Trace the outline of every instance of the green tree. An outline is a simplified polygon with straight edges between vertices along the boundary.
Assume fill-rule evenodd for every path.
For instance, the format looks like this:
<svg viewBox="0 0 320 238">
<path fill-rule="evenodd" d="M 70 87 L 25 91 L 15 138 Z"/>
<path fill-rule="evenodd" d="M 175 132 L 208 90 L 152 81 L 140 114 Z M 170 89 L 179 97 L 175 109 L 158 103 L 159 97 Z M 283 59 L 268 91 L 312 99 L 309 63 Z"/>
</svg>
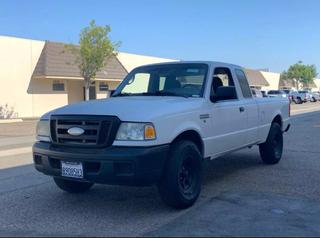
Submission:
<svg viewBox="0 0 320 238">
<path fill-rule="evenodd" d="M 315 65 L 304 65 L 300 60 L 299 62 L 289 67 L 288 71 L 284 71 L 281 75 L 281 80 L 292 81 L 297 89 L 298 89 L 300 84 L 304 85 L 305 86 L 312 82 L 312 81 L 317 75 L 317 71 Z"/>
<path fill-rule="evenodd" d="M 93 19 L 88 26 L 81 30 L 79 42 L 79 46 L 69 45 L 66 46 L 66 49 L 70 51 L 74 54 L 76 58 L 74 63 L 80 68 L 80 73 L 84 80 L 85 92 L 85 100 L 89 100 L 89 89 L 92 82 L 95 78 L 97 73 L 105 66 L 108 60 L 112 56 L 117 54 L 117 50 L 120 45 L 120 42 L 112 42 L 109 37 L 109 33 L 111 32 L 111 27 L 107 25 L 108 26 L 97 26 Z"/>
</svg>

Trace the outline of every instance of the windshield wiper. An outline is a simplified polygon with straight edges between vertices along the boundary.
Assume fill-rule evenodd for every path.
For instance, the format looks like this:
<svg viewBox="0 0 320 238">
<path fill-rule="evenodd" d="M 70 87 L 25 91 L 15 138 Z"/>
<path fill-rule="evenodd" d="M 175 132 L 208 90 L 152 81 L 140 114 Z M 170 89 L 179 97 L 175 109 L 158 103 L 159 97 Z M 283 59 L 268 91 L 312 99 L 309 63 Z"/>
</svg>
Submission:
<svg viewBox="0 0 320 238">
<path fill-rule="evenodd" d="M 111 96 L 114 97 L 131 96 L 170 96 L 183 97 L 188 98 L 189 96 L 179 94 L 173 93 L 175 92 L 161 91 L 157 91 L 155 92 L 151 92 L 135 93 L 121 93 Z"/>
<path fill-rule="evenodd" d="M 112 97 L 116 97 L 129 96 L 134 95 L 131 93 L 118 93 L 120 94 L 112 95 Z"/>
</svg>

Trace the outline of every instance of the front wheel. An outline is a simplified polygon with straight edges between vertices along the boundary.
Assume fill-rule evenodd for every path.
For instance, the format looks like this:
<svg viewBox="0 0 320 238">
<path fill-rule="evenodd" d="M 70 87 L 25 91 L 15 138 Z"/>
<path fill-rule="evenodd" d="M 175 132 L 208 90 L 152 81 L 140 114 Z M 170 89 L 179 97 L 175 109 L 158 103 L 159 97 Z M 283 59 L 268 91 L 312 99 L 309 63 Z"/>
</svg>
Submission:
<svg viewBox="0 0 320 238">
<path fill-rule="evenodd" d="M 294 100 L 295 104 L 302 104 L 303 103 L 301 98 L 299 97 L 295 99 Z"/>
<path fill-rule="evenodd" d="M 158 189 L 161 197 L 164 202 L 168 205 L 175 208 L 180 209 L 186 208 L 192 206 L 197 199 L 199 195 L 201 190 L 202 176 L 202 158 L 200 153 L 197 147 L 193 142 L 187 141 L 178 141 L 172 145 L 169 157 L 166 164 L 163 176 L 160 181 L 158 185 Z"/>
<path fill-rule="evenodd" d="M 80 193 L 84 192 L 88 190 L 94 185 L 93 183 L 85 182 L 73 181 L 55 177 L 54 180 L 55 184 L 62 190 L 71 193 Z"/>
<path fill-rule="evenodd" d="M 277 123 L 272 123 L 269 133 L 269 134 L 265 143 L 259 145 L 259 149 L 261 158 L 264 163 L 269 164 L 275 164 L 279 162 L 282 156 L 283 148 L 283 134 L 281 128 L 281 126 Z"/>
</svg>

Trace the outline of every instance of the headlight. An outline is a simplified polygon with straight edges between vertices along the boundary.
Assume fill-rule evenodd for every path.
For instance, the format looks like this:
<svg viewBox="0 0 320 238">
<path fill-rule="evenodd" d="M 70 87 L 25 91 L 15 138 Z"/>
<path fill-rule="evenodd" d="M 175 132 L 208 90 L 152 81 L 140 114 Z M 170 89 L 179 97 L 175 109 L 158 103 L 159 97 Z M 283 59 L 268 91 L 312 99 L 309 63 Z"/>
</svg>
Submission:
<svg viewBox="0 0 320 238">
<path fill-rule="evenodd" d="M 152 140 L 156 139 L 156 134 L 154 126 L 150 123 L 136 123 L 124 122 L 126 123 L 121 123 L 117 133 L 116 140 L 130 140 L 139 141 L 148 140 Z"/>
<path fill-rule="evenodd" d="M 37 139 L 38 141 L 51 142 L 50 135 L 50 124 L 49 120 L 40 120 L 37 125 Z"/>
</svg>

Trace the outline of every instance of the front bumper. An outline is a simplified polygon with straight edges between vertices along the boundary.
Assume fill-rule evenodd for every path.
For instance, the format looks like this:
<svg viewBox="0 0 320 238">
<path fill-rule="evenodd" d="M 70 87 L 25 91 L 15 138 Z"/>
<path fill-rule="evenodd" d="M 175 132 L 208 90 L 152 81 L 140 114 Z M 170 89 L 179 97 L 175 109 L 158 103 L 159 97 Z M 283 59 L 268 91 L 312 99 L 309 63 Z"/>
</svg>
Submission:
<svg viewBox="0 0 320 238">
<path fill-rule="evenodd" d="M 82 162 L 84 171 L 84 178 L 80 181 L 85 181 L 104 184 L 130 185 L 137 186 L 143 186 L 152 185 L 160 180 L 169 149 L 169 145 L 165 145 L 149 147 L 112 147 L 100 149 L 94 149 L 72 148 L 54 146 L 49 143 L 37 142 L 33 145 L 33 156 L 35 167 L 37 170 L 47 175 L 57 177 L 61 177 L 61 161 Z M 75 181 L 80 179 L 71 179 Z"/>
</svg>

